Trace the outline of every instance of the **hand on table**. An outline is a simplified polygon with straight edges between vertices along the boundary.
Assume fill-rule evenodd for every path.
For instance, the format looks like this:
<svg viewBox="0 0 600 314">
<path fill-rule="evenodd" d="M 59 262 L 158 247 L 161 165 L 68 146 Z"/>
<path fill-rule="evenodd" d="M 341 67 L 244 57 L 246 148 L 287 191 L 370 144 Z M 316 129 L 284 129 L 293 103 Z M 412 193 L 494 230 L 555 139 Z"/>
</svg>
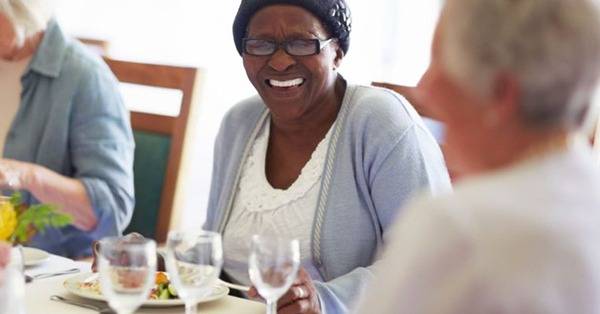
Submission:
<svg viewBox="0 0 600 314">
<path fill-rule="evenodd" d="M 97 265 L 98 258 L 100 247 L 100 241 L 94 241 L 92 245 L 93 258 L 92 263 L 92 272 L 98 272 Z M 123 243 L 139 241 L 146 239 L 141 234 L 134 232 L 126 235 L 122 237 Z M 165 271 L 165 265 L 163 257 L 159 254 L 157 254 L 157 271 Z"/>
<path fill-rule="evenodd" d="M 292 286 L 283 296 L 279 298 L 277 305 L 277 314 L 317 314 L 321 313 L 320 308 L 320 303 L 316 289 L 310 276 L 304 268 L 300 268 L 298 275 Z M 248 298 L 259 298 L 260 296 L 254 285 L 248 293 Z"/>
<path fill-rule="evenodd" d="M 94 241 L 92 245 L 93 257 L 92 266 L 92 270 L 93 272 L 97 272 L 97 263 L 100 250 L 100 242 L 98 241 Z M 122 237 L 122 243 L 125 243 L 133 241 L 139 241 L 144 239 L 144 238 L 141 234 L 133 232 Z"/>
</svg>

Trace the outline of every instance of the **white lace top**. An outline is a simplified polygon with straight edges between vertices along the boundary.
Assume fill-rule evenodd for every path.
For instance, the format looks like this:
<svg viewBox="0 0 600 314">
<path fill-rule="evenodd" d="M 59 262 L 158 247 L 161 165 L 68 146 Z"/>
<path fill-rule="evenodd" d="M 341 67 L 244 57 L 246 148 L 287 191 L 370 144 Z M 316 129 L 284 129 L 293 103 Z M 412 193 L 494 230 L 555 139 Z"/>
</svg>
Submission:
<svg viewBox="0 0 600 314">
<path fill-rule="evenodd" d="M 224 232 L 224 270 L 234 281 L 246 285 L 251 285 L 248 273 L 248 260 L 250 239 L 253 234 L 271 234 L 299 240 L 302 266 L 306 268 L 313 280 L 323 280 L 312 261 L 311 246 L 311 238 L 314 216 L 316 210 L 321 179 L 332 128 L 318 145 L 305 165 L 296 181 L 286 190 L 276 189 L 271 186 L 266 177 L 265 170 L 265 163 L 270 131 L 270 118 L 265 124 L 255 140 L 243 167 L 232 209 L 231 216 Z"/>
</svg>

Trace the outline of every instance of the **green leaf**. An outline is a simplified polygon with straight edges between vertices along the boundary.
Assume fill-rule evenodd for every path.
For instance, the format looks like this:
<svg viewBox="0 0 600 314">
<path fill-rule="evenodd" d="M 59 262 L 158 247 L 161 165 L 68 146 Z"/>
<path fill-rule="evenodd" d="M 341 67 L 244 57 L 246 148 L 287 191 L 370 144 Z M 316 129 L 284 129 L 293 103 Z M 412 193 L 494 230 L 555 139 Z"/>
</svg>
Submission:
<svg viewBox="0 0 600 314">
<path fill-rule="evenodd" d="M 61 228 L 67 226 L 72 223 L 72 218 L 70 215 L 58 212 L 56 205 L 44 204 L 37 204 L 29 207 L 19 214 L 17 218 L 17 225 L 11 237 L 11 242 L 16 240 L 21 243 L 27 242 L 32 228 L 35 232 L 44 233 L 49 228 Z M 20 193 L 16 193 L 11 196 L 11 202 L 15 207 L 21 205 L 22 199 Z"/>
<path fill-rule="evenodd" d="M 21 193 L 17 192 L 16 192 L 12 194 L 10 198 L 10 203 L 15 207 L 16 207 L 22 204 L 22 197 Z"/>
<path fill-rule="evenodd" d="M 70 224 L 71 224 L 72 220 L 70 216 L 62 214 L 54 214 L 51 218 L 51 225 L 56 228 L 58 228 L 66 226 Z"/>
</svg>

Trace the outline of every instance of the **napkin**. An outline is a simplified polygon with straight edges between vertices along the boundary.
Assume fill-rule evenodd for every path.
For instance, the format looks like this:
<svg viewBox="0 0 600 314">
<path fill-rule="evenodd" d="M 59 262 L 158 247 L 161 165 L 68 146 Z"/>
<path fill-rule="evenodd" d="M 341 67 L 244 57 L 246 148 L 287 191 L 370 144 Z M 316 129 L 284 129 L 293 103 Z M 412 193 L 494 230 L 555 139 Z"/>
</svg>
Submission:
<svg viewBox="0 0 600 314">
<path fill-rule="evenodd" d="M 76 261 L 63 257 L 51 254 L 49 258 L 45 261 L 35 266 L 25 268 L 25 274 L 28 275 L 33 276 L 44 273 L 50 273 L 59 272 L 67 270 L 74 268 L 78 268 L 83 272 L 91 272 L 91 267 L 90 263 L 86 262 L 80 262 Z"/>
</svg>

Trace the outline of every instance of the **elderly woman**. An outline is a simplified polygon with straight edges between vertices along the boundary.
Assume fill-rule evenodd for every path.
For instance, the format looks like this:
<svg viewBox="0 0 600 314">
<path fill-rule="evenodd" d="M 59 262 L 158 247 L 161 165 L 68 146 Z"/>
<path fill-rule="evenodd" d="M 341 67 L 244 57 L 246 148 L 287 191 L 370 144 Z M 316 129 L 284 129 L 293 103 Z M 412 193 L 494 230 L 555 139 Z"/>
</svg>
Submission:
<svg viewBox="0 0 600 314">
<path fill-rule="evenodd" d="M 600 308 L 600 246 L 600 169 L 592 160 L 589 144 L 575 135 L 583 120 L 600 72 L 600 14 L 592 0 L 547 1 L 531 0 L 448 0 L 437 28 L 430 67 L 418 86 L 423 102 L 446 123 L 448 153 L 461 160 L 468 176 L 455 186 L 454 194 L 433 199 L 423 198 L 412 202 L 393 231 L 376 279 L 358 313 L 597 313 Z"/>
<path fill-rule="evenodd" d="M 51 230 L 36 236 L 30 244 L 56 254 L 72 257 L 91 255 L 91 241 L 105 236 L 120 234 L 129 222 L 134 203 L 132 174 L 133 140 L 127 112 L 120 97 L 116 81 L 105 64 L 74 41 L 66 37 L 51 16 L 50 2 L 42 0 L 0 0 L 0 148 L 4 149 L 0 163 L 0 189 L 21 190 L 27 203 L 54 203 L 73 217 L 73 225 L 59 230 Z"/>
<path fill-rule="evenodd" d="M 361 287 L 371 275 L 377 249 L 382 245 L 389 226 L 403 203 L 421 188 L 433 193 L 449 190 L 449 180 L 439 148 L 415 111 L 396 94 L 383 89 L 349 84 L 337 71 L 349 49 L 351 25 L 350 11 L 344 0 L 307 0 L 303 1 L 247 0 L 242 1 L 233 26 L 234 40 L 249 79 L 259 94 L 238 104 L 225 117 L 216 141 L 213 177 L 206 227 L 222 233 L 224 238 L 224 273 L 237 283 L 251 285 L 247 268 L 250 238 L 254 234 L 269 234 L 300 240 L 302 268 L 294 285 L 278 302 L 278 313 L 344 313 L 356 299 Z M 256 291 L 251 289 L 250 296 L 256 296 Z"/>
</svg>

